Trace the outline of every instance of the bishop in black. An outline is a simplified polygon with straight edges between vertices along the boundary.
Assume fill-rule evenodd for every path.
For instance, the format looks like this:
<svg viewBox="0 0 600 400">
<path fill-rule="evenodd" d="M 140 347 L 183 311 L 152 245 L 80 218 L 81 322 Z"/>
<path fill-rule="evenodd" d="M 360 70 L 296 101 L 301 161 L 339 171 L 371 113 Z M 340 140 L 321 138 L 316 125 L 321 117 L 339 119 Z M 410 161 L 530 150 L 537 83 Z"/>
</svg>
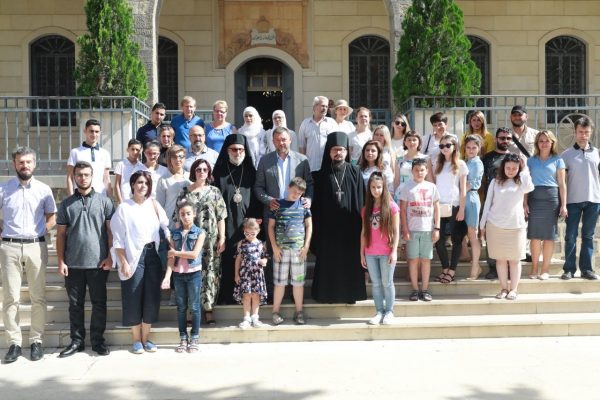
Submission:
<svg viewBox="0 0 600 400">
<path fill-rule="evenodd" d="M 214 184 L 221 192 L 226 205 L 227 215 L 225 222 L 225 232 L 226 236 L 225 249 L 221 257 L 221 264 L 222 276 L 218 300 L 218 304 L 234 304 L 233 293 L 234 285 L 234 256 L 237 244 L 243 237 L 243 222 L 246 217 L 261 218 L 262 205 L 254 195 L 252 189 L 254 185 L 256 176 L 256 170 L 253 164 L 245 136 L 238 134 L 231 134 L 226 137 L 222 148 L 215 164 L 213 172 Z"/>
<path fill-rule="evenodd" d="M 359 168 L 350 164 L 348 137 L 344 132 L 333 132 L 328 135 L 321 167 L 314 175 L 314 195 L 312 206 L 314 232 L 311 249 L 316 256 L 316 260 L 312 291 L 312 296 L 316 301 L 326 303 L 350 303 L 366 299 L 365 276 L 360 260 L 361 209 L 363 205 L 364 193 L 364 183 Z"/>
</svg>

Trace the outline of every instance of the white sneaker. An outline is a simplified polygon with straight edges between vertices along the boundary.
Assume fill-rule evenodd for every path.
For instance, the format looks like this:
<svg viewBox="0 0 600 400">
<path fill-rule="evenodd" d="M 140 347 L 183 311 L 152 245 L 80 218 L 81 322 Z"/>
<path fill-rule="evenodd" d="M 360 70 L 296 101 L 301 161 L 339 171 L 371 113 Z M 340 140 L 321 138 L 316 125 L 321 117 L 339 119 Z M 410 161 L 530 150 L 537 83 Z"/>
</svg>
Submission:
<svg viewBox="0 0 600 400">
<path fill-rule="evenodd" d="M 367 322 L 370 325 L 379 325 L 381 322 L 383 317 L 382 313 L 379 312 Z"/>
<path fill-rule="evenodd" d="M 264 325 L 259 319 L 258 315 L 254 316 L 252 316 L 251 321 L 252 325 L 254 328 L 258 328 L 264 326 Z"/>
<path fill-rule="evenodd" d="M 252 326 L 252 322 L 250 318 L 251 317 L 244 317 L 243 321 L 238 325 L 240 327 L 238 328 L 245 329 L 249 328 Z"/>
<path fill-rule="evenodd" d="M 382 320 L 382 325 L 392 325 L 394 320 L 394 316 L 393 312 L 390 311 L 385 314 Z"/>
</svg>

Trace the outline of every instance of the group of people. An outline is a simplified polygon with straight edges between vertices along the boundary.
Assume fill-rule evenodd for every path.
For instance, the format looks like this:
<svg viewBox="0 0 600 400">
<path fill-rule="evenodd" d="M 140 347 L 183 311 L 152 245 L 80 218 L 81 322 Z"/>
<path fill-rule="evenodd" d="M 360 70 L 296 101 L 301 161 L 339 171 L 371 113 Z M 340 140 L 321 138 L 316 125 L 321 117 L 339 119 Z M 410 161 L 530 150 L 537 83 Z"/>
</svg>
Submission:
<svg viewBox="0 0 600 400">
<path fill-rule="evenodd" d="M 480 237 L 486 237 L 492 279 L 496 271 L 502 288 L 497 297 L 515 300 L 528 238 L 533 259 L 532 277 L 547 279 L 559 215 L 567 218 L 566 252 L 563 279 L 571 279 L 575 271 L 575 244 L 579 220 L 583 215 L 582 246 L 579 263 L 583 278 L 598 279 L 591 269 L 592 239 L 600 201 L 598 177 L 599 152 L 588 142 L 594 126 L 586 116 L 574 123 L 576 144 L 559 157 L 556 153 L 556 137 L 549 131 L 538 132 L 526 126 L 526 108 L 516 105 L 511 111 L 512 128 L 498 128 L 495 138 L 487 131 L 485 115 L 477 110 L 468 116 L 468 131 L 460 138 L 447 131 L 447 117 L 441 112 L 430 117 L 433 133 L 424 137 L 410 128 L 407 117 L 398 113 L 390 128 L 381 124 L 371 129 L 369 109 L 358 108 L 355 127 L 348 119 L 354 111 L 345 100 L 338 100 L 330 111 L 328 98 L 317 96 L 313 102 L 313 114 L 302 121 L 297 134 L 287 128 L 283 111 L 273 113 L 274 128 L 264 132 L 259 115 L 252 106 L 244 109 L 244 126 L 238 129 L 226 121 L 227 103 L 219 100 L 213 105 L 213 121 L 207 124 L 195 115 L 195 99 L 184 96 L 181 114 L 164 126 L 165 108 L 160 102 L 153 107 L 150 120 L 127 145 L 127 157 L 116 165 L 114 196 L 109 177 L 111 155 L 99 146 L 101 122 L 93 119 L 86 122 L 83 145 L 71 151 L 67 169 L 67 197 L 57 208 L 49 187 L 34 178 L 35 151 L 21 146 L 12 155 L 17 176 L 0 186 L 0 203 L 5 215 L 0 250 L 4 299 L 3 315 L 9 346 L 4 362 L 14 362 L 21 354 L 22 340 L 18 317 L 22 269 L 26 271 L 32 305 L 30 340 L 32 361 L 43 358 L 42 338 L 45 322 L 45 268 L 47 261 L 46 233 L 57 225 L 56 245 L 59 273 L 64 276 L 69 302 L 71 342 L 58 356 L 67 357 L 85 349 L 84 304 L 87 287 L 92 305 L 90 336 L 93 351 L 103 356 L 111 352 L 104 339 L 106 323 L 106 282 L 110 269 L 117 268 L 121 283 L 123 325 L 131 328 L 133 354 L 157 351 L 149 333 L 159 314 L 161 290 L 171 290 L 176 304 L 179 335 L 178 352 L 198 352 L 201 319 L 209 326 L 216 324 L 213 312 L 216 304 L 243 304 L 242 329 L 262 326 L 258 308 L 270 300 L 273 304 L 272 323 L 277 326 L 285 321 L 280 310 L 286 286 L 291 284 L 295 309 L 293 320 L 297 325 L 306 323 L 303 305 L 308 250 L 316 256 L 311 297 L 322 303 L 351 303 L 366 299 L 365 270 L 370 276 L 376 312 L 369 324 L 391 324 L 395 297 L 393 277 L 399 247 L 405 249 L 412 289 L 409 300 L 433 300 L 429 288 L 430 263 L 435 245 L 443 270 L 435 279 L 443 284 L 453 282 L 464 242 L 468 241 L 472 252 L 471 280 L 480 277 Z M 449 258 L 444 238 L 451 236 L 452 253 Z"/>
</svg>

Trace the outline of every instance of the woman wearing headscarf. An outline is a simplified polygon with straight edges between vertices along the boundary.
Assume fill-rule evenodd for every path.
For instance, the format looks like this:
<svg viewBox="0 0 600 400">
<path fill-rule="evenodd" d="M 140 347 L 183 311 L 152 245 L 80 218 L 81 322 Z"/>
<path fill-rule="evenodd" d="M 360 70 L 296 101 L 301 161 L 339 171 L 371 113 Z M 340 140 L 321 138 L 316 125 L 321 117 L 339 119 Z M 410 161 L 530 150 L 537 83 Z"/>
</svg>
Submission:
<svg viewBox="0 0 600 400">
<path fill-rule="evenodd" d="M 236 245 L 243 237 L 243 221 L 247 217 L 261 218 L 262 210 L 262 205 L 255 197 L 252 189 L 255 183 L 256 171 L 250 155 L 250 150 L 245 136 L 241 134 L 231 134 L 226 137 L 222 148 L 213 170 L 214 184 L 221 192 L 226 205 L 227 215 L 225 222 L 225 249 L 221 257 L 221 264 L 222 276 L 218 304 L 234 304 L 233 296 L 234 282 L 234 256 Z"/>
<path fill-rule="evenodd" d="M 316 257 L 312 294 L 316 301 L 327 303 L 353 303 L 358 300 L 366 300 L 366 292 L 364 274 L 366 270 L 361 267 L 360 248 L 360 240 L 362 225 L 361 212 L 364 196 L 364 182 L 359 168 L 350 164 L 348 136 L 342 132 L 334 132 L 328 135 L 320 170 L 315 173 L 314 188 L 314 198 L 312 204 L 314 230 L 311 248 Z"/>
<path fill-rule="evenodd" d="M 295 132 L 287 127 L 287 122 L 285 114 L 282 110 L 275 110 L 272 115 L 273 128 L 266 131 L 267 153 L 272 152 L 276 150 L 273 141 L 273 133 L 275 129 L 279 127 L 283 127 L 287 128 L 290 136 L 291 142 L 290 149 L 293 151 L 298 152 L 298 142 L 297 137 Z"/>
<path fill-rule="evenodd" d="M 266 139 L 266 132 L 264 131 L 261 118 L 257 110 L 253 107 L 246 107 L 243 112 L 244 124 L 238 131 L 238 133 L 244 135 L 247 140 L 249 151 L 246 155 L 251 157 L 255 168 L 257 167 L 261 157 L 266 153 L 267 146 Z"/>
</svg>

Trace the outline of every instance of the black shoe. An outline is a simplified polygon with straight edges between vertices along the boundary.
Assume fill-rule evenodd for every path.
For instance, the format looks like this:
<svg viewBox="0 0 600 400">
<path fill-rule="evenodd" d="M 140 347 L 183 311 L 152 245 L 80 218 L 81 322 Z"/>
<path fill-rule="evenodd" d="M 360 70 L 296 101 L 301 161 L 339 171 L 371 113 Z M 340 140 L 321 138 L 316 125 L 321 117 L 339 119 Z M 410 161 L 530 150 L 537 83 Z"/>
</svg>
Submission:
<svg viewBox="0 0 600 400">
<path fill-rule="evenodd" d="M 58 357 L 61 358 L 65 358 L 73 355 L 78 352 L 81 352 L 85 350 L 85 345 L 81 343 L 77 342 L 71 342 L 64 350 L 60 352 Z"/>
<path fill-rule="evenodd" d="M 106 356 L 110 354 L 110 349 L 106 344 L 102 343 L 97 345 L 92 346 L 92 350 L 101 356 Z"/>
<path fill-rule="evenodd" d="M 44 355 L 44 350 L 41 343 L 37 342 L 36 342 L 31 345 L 30 360 L 33 361 L 37 361 L 42 359 Z"/>
<path fill-rule="evenodd" d="M 496 270 L 490 270 L 485 276 L 486 279 L 493 280 L 498 278 L 498 276 Z"/>
<path fill-rule="evenodd" d="M 532 257 L 530 253 L 526 253 L 526 257 L 522 260 L 520 261 L 528 262 L 532 262 Z"/>
<path fill-rule="evenodd" d="M 581 278 L 591 280 L 597 280 L 599 279 L 598 275 L 593 272 L 592 270 L 587 270 L 589 271 L 582 271 L 581 274 Z"/>
<path fill-rule="evenodd" d="M 561 277 L 562 280 L 569 280 L 573 278 L 573 273 L 569 271 L 565 272 L 564 272 Z"/>
<path fill-rule="evenodd" d="M 22 353 L 21 346 L 13 344 L 9 347 L 9 349 L 4 358 L 4 363 L 8 364 L 13 362 L 17 360 L 17 359 Z"/>
</svg>

